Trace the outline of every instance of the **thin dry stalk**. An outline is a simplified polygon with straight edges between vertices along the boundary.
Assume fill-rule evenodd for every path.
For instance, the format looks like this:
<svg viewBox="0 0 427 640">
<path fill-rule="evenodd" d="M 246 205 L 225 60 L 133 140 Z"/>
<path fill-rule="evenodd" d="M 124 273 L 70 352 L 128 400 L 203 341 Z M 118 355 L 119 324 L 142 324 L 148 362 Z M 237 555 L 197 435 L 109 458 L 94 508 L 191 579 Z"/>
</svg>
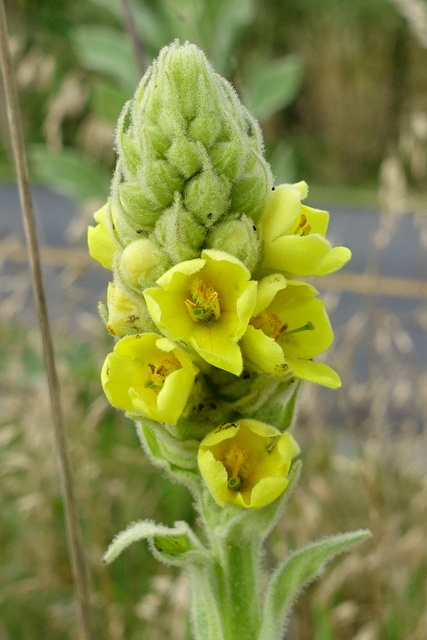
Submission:
<svg viewBox="0 0 427 640">
<path fill-rule="evenodd" d="M 87 570 L 79 526 L 71 472 L 71 467 L 68 455 L 66 433 L 60 396 L 60 391 L 46 301 L 32 199 L 31 194 L 18 100 L 10 50 L 4 0 L 0 0 L 0 44 L 1 64 L 4 82 L 8 117 L 13 151 L 16 168 L 22 212 L 32 274 L 32 282 L 39 319 L 44 355 L 44 362 L 48 381 L 56 447 L 59 459 L 63 493 L 67 518 L 67 528 L 70 554 L 72 562 L 81 617 L 82 637 L 86 640 L 94 640 L 92 625 Z"/>
<path fill-rule="evenodd" d="M 144 53 L 141 41 L 136 30 L 132 8 L 129 0 L 120 0 L 121 9 L 125 27 L 132 45 L 135 61 L 139 72 L 141 76 L 145 73 Z"/>
</svg>

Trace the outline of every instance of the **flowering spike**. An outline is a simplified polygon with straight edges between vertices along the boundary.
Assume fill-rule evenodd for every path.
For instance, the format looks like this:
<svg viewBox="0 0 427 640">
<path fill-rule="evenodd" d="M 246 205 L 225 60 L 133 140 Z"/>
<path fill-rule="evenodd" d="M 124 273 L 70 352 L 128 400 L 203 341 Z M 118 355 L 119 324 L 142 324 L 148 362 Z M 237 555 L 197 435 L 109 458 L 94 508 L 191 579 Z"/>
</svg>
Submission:
<svg viewBox="0 0 427 640">
<path fill-rule="evenodd" d="M 232 87 L 214 71 L 201 51 L 195 46 L 188 43 L 182 45 L 177 41 L 161 50 L 158 58 L 144 76 L 132 102 L 126 105 L 119 120 L 117 138 L 118 159 L 115 184 L 112 196 L 117 205 L 119 216 L 124 218 L 131 228 L 152 230 L 166 214 L 168 230 L 172 225 L 170 210 L 177 197 L 188 214 L 187 225 L 195 224 L 210 228 L 220 220 L 244 214 L 256 218 L 264 208 L 272 182 L 271 172 L 262 154 L 263 144 L 259 126 L 242 105 Z M 175 243 L 163 234 L 163 242 L 169 246 Z M 197 239 L 194 250 L 201 250 Z M 188 232 L 185 241 L 191 243 Z"/>
<path fill-rule="evenodd" d="M 338 375 L 326 365 L 312 360 L 331 345 L 334 336 L 324 306 L 314 287 L 294 277 L 331 273 L 348 261 L 351 252 L 344 247 L 332 248 L 325 237 L 330 214 L 301 204 L 307 194 L 306 182 L 273 187 L 270 168 L 264 158 L 261 130 L 228 82 L 216 74 L 198 47 L 176 41 L 162 51 L 142 79 L 132 101 L 126 103 L 119 120 L 116 138 L 118 158 L 108 203 L 94 215 L 97 225 L 88 229 L 90 255 L 113 272 L 102 314 L 108 331 L 118 338 L 101 371 L 102 386 L 109 401 L 136 421 L 138 434 L 146 453 L 175 480 L 187 486 L 194 495 L 206 532 L 206 550 L 182 522 L 168 528 L 145 521 L 136 523 L 117 538 L 105 556 L 110 562 L 131 542 L 146 538 L 155 557 L 168 564 L 185 567 L 192 581 L 192 629 L 195 639 L 275 638 L 282 635 L 285 610 L 300 585 L 315 576 L 324 561 L 354 541 L 342 537 L 291 556 L 289 581 L 279 569 L 267 590 L 263 619 L 258 594 L 266 581 L 260 579 L 261 547 L 297 477 L 299 447 L 289 431 L 294 426 L 300 382 L 296 378 L 335 388 L 341 385 Z"/>
</svg>

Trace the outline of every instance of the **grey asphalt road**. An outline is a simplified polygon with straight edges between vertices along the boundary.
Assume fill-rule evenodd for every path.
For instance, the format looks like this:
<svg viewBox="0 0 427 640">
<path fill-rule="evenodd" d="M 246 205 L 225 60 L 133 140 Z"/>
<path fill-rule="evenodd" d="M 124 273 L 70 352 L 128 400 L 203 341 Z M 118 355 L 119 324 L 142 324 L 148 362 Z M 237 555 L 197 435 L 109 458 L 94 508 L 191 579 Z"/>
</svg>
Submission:
<svg viewBox="0 0 427 640">
<path fill-rule="evenodd" d="M 427 216 L 409 212 L 398 216 L 389 231 L 387 221 L 382 220 L 376 211 L 356 206 L 328 206 L 310 202 L 314 206 L 328 209 L 331 213 L 329 238 L 334 245 L 342 244 L 352 248 L 353 258 L 339 274 L 340 282 L 317 281 L 316 285 L 325 299 L 336 335 L 335 353 L 341 358 L 351 339 L 356 345 L 351 356 L 352 379 L 355 384 L 364 384 L 372 374 L 372 358 L 388 381 L 395 380 L 397 386 L 409 378 L 414 385 L 427 374 Z M 63 330 L 82 336 L 88 319 L 96 316 L 97 301 L 104 298 L 108 272 L 86 258 L 85 233 L 75 234 L 79 224 L 79 215 L 74 205 L 67 199 L 44 188 L 36 187 L 33 191 L 41 247 L 52 248 L 53 254 L 44 267 L 48 304 L 53 321 Z M 5 321 L 34 324 L 35 317 L 28 285 L 28 269 L 23 251 L 15 248 L 25 243 L 18 196 L 15 185 L 2 184 L 0 188 L 0 249 L 2 253 L 2 267 L 0 295 L 0 314 L 6 310 Z M 404 402 L 401 409 L 394 407 L 392 412 L 395 424 L 409 416 Z M 344 401 L 340 391 L 335 393 L 331 408 L 336 421 L 340 419 L 336 408 Z M 421 424 L 425 419 L 421 409 L 412 407 L 416 422 Z M 364 420 L 363 402 L 358 402 L 360 422 Z M 350 288 L 342 278 L 345 273 L 352 280 Z M 376 273 L 385 281 L 385 289 L 381 279 L 374 279 Z M 330 401 L 331 393 L 326 391 L 326 402 Z M 333 353 L 327 361 L 335 364 Z"/>
</svg>

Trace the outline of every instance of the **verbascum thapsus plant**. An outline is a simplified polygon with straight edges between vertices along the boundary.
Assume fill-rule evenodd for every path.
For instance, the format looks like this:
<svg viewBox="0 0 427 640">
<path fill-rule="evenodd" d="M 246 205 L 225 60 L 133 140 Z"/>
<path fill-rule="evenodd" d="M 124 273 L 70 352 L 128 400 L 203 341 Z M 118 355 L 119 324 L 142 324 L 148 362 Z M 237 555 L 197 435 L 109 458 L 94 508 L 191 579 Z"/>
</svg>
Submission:
<svg viewBox="0 0 427 640">
<path fill-rule="evenodd" d="M 307 186 L 304 182 L 274 186 L 271 170 L 265 158 L 260 127 L 242 104 L 231 85 L 214 71 L 197 46 L 175 42 L 163 49 L 143 78 L 132 101 L 125 105 L 117 127 L 117 163 L 107 204 L 95 214 L 96 226 L 89 228 L 89 253 L 113 274 L 101 312 L 108 330 L 119 339 L 102 368 L 102 384 L 108 400 L 134 420 L 145 452 L 174 479 L 186 485 L 193 494 L 202 525 L 201 539 L 182 521 L 171 528 L 148 521 L 137 522 L 115 539 L 105 557 L 110 562 L 131 542 L 145 537 L 157 559 L 183 567 L 192 579 L 192 625 L 195 640 L 281 639 L 292 601 L 302 586 L 314 578 L 332 556 L 364 539 L 369 532 L 361 531 L 318 541 L 290 556 L 271 577 L 268 588 L 262 590 L 261 548 L 298 476 L 300 450 L 293 434 L 301 379 L 334 388 L 341 386 L 339 375 L 324 363 L 313 361 L 331 345 L 334 336 L 324 305 L 313 286 L 296 278 L 331 273 L 345 264 L 352 254 L 345 246 L 332 248 L 326 237 L 329 213 L 306 206 Z"/>
</svg>

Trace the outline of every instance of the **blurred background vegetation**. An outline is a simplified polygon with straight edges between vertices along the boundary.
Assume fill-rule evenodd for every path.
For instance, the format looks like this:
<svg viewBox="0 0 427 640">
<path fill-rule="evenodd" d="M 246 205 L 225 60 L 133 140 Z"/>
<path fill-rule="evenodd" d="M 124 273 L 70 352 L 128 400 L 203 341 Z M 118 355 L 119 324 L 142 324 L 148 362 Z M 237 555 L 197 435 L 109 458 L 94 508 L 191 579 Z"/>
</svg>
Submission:
<svg viewBox="0 0 427 640">
<path fill-rule="evenodd" d="M 396 156 L 410 186 L 417 189 L 425 187 L 427 143 L 427 25 L 411 18 L 411 13 L 399 11 L 397 5 L 425 4 L 424 0 L 356 0 L 350 3 L 336 0 L 214 0 L 133 0 L 132 7 L 143 67 L 147 67 L 160 48 L 175 38 L 193 41 L 204 49 L 216 69 L 234 83 L 242 98 L 264 127 L 268 155 L 279 183 L 303 175 L 309 183 L 375 189 L 382 163 L 388 156 Z M 96 197 L 105 198 L 114 161 L 113 140 L 114 127 L 123 102 L 133 94 L 140 75 L 118 0 L 8 0 L 8 12 L 27 141 L 35 177 L 62 190 L 81 202 Z M 4 113 L 0 118 L 0 177 L 12 177 Z"/>
<path fill-rule="evenodd" d="M 424 216 L 427 185 L 427 1 L 411 0 L 134 0 L 132 7 L 141 56 L 135 56 L 119 0 L 7 0 L 6 5 L 32 178 L 72 198 L 83 214 L 69 219 L 70 239 L 83 238 L 90 215 L 107 197 L 114 160 L 114 125 L 124 101 L 130 98 L 141 74 L 161 47 L 175 38 L 190 40 L 203 48 L 217 70 L 233 82 L 245 103 L 262 123 L 267 150 L 277 181 L 307 179 L 316 198 L 372 205 L 382 210 L 374 252 L 394 234 L 389 222 L 411 205 Z M 344 410 L 346 437 L 343 445 L 319 389 L 307 388 L 302 404 L 298 438 L 303 444 L 305 470 L 286 517 L 274 535 L 266 563 L 315 537 L 366 526 L 375 533 L 372 541 L 339 562 L 299 600 L 287 640 L 426 640 L 427 563 L 427 513 L 425 395 L 427 372 L 413 367 L 414 348 L 400 319 L 376 305 L 372 295 L 346 326 L 337 327 L 337 345 L 330 359 L 343 376 L 344 388 L 339 398 Z M 186 579 L 155 564 L 144 545 L 134 545 L 110 568 L 103 567 L 101 557 L 114 534 L 143 516 L 170 524 L 177 519 L 192 519 L 191 502 L 183 489 L 158 476 L 141 452 L 131 423 L 109 407 L 100 390 L 99 369 L 112 344 L 95 315 L 95 300 L 91 299 L 92 313 L 81 309 L 82 295 L 77 282 L 90 268 L 82 253 L 46 250 L 42 253 L 60 288 L 68 293 L 67 313 L 77 329 L 73 336 L 57 325 L 58 362 L 83 529 L 91 569 L 97 637 L 107 640 L 181 640 L 185 637 Z M 0 495 L 2 515 L 0 530 L 0 640 L 75 640 L 78 633 L 46 389 L 37 332 L 17 319 L 29 287 L 28 272 L 16 269 L 23 252 L 12 255 L 10 238 L 2 239 L 3 261 L 11 260 L 16 267 L 1 277 L 6 289 L 14 292 L 0 307 Z M 14 181 L 4 104 L 0 100 L 0 181 Z M 370 351 L 374 365 L 364 380 L 354 375 L 352 359 L 360 344 Z M 404 414 L 409 406 L 418 406 L 417 423 L 403 420 L 399 433 L 390 430 L 390 407 Z M 425 338 L 427 323 L 424 299 L 415 325 Z M 337 289 L 327 294 L 329 309 L 338 303 Z"/>
</svg>

